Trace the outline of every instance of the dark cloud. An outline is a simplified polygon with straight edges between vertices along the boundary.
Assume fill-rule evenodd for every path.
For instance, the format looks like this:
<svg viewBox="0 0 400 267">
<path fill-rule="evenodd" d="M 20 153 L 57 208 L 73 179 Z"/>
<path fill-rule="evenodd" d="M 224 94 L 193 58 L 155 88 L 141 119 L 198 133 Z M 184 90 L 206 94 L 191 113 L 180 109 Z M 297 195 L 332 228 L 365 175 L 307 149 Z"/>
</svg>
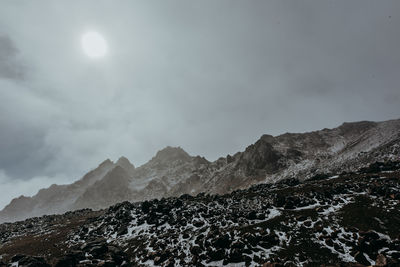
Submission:
<svg viewBox="0 0 400 267">
<path fill-rule="evenodd" d="M 23 66 L 19 60 L 18 57 L 19 52 L 12 41 L 8 36 L 4 36 L 0 35 L 0 78 L 3 78 L 15 80 L 22 80 L 25 76 L 24 74 L 25 70 Z"/>
<path fill-rule="evenodd" d="M 136 166 L 144 163 L 158 150 L 167 145 L 181 146 L 191 154 L 199 154 L 213 160 L 220 156 L 242 150 L 264 133 L 279 134 L 286 132 L 301 132 L 336 126 L 345 121 L 368 120 L 384 120 L 399 117 L 400 81 L 400 38 L 398 33 L 400 17 L 395 11 L 400 9 L 399 1 L 245 1 L 187 1 L 171 0 L 159 2 L 145 0 L 132 2 L 88 1 L 70 1 L 63 3 L 51 1 L 3 3 L 0 12 L 0 95 L 0 171 L 7 181 L 28 181 L 33 177 L 38 181 L 72 181 L 106 158 L 116 159 L 121 155 L 127 156 Z M 93 61 L 83 55 L 79 39 L 86 30 L 95 30 L 103 34 L 108 43 L 109 53 L 104 59 Z"/>
</svg>

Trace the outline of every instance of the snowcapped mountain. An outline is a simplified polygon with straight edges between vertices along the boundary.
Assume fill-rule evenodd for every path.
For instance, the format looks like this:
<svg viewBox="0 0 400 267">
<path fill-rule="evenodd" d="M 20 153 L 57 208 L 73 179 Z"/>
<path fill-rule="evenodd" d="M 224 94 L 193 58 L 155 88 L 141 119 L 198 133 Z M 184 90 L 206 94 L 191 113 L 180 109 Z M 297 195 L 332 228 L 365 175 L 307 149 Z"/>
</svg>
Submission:
<svg viewBox="0 0 400 267">
<path fill-rule="evenodd" d="M 21 197 L 14 199 L 0 213 L 0 222 L 21 220 L 30 217 L 48 214 L 63 213 L 70 210 L 85 208 L 100 209 L 124 201 L 141 201 L 157 198 L 177 196 L 184 194 L 196 195 L 201 192 L 217 194 L 222 194 L 249 187 L 254 184 L 278 181 L 287 178 L 297 177 L 303 180 L 321 173 L 350 172 L 374 162 L 400 159 L 400 119 L 381 122 L 372 122 L 366 121 L 351 123 L 345 123 L 336 128 L 304 133 L 288 133 L 277 136 L 265 135 L 241 152 L 223 157 L 211 163 L 201 156 L 192 157 L 181 148 L 168 147 L 158 152 L 148 163 L 136 168 L 123 156 L 116 163 L 106 160 L 75 183 L 68 185 L 53 185 L 46 189 L 42 189 L 33 197 Z"/>
</svg>

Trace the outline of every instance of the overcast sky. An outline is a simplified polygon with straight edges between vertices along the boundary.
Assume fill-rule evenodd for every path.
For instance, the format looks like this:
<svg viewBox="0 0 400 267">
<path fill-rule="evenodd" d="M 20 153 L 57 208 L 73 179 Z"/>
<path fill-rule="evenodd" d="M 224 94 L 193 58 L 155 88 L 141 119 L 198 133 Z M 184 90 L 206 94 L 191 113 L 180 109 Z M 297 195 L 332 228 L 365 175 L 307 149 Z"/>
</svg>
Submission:
<svg viewBox="0 0 400 267">
<path fill-rule="evenodd" d="M 265 133 L 276 135 L 288 132 L 300 132 L 335 127 L 346 121 L 395 119 L 400 117 L 400 1 L 349 1 L 345 0 L 313 1 L 233 1 L 213 0 L 191 1 L 148 1 L 9 1 L 0 2 L 0 209 L 17 195 L 34 193 L 40 188 L 55 183 L 70 183 L 107 158 L 114 160 L 124 154 L 137 166 L 146 162 L 159 150 L 167 145 L 180 146 L 192 155 L 201 155 L 210 160 L 242 150 Z M 81 46 L 82 35 L 88 31 L 97 31 L 106 39 L 108 50 L 105 57 L 95 59 L 85 56 Z"/>
</svg>

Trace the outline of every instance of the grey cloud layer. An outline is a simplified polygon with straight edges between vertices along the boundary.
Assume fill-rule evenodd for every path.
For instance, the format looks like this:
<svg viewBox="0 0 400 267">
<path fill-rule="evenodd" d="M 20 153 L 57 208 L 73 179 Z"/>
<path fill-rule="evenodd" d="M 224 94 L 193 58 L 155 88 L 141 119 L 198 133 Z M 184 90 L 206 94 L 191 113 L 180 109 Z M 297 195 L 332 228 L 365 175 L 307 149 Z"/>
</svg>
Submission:
<svg viewBox="0 0 400 267">
<path fill-rule="evenodd" d="M 24 78 L 24 68 L 18 60 L 18 51 L 11 40 L 8 36 L 0 36 L 0 78 L 16 80 L 20 80 Z"/>
<path fill-rule="evenodd" d="M 181 146 L 190 153 L 203 155 L 210 159 L 241 150 L 264 133 L 275 134 L 304 131 L 336 126 L 344 121 L 365 120 L 382 120 L 399 117 L 400 37 L 398 33 L 400 17 L 395 10 L 400 10 L 400 1 L 167 1 L 29 1 L 3 1 L 0 10 L 0 168 L 10 179 L 30 179 L 35 176 L 70 177 L 72 181 L 104 159 L 126 155 L 136 165 L 142 164 L 158 150 L 167 145 Z M 105 35 L 110 49 L 106 58 L 94 61 L 84 57 L 79 44 L 81 34 L 91 28 Z"/>
</svg>

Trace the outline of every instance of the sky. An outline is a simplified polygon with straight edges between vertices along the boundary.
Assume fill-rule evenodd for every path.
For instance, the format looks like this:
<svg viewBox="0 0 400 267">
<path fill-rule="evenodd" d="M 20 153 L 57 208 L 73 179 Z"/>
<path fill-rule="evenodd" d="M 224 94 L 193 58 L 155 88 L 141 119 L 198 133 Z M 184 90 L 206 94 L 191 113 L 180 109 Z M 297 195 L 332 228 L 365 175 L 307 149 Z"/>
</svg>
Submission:
<svg viewBox="0 0 400 267">
<path fill-rule="evenodd" d="M 400 1 L 295 0 L 281 1 L 192 0 L 94 1 L 17 1 L 8 0 L 0 2 L 0 209 L 14 197 L 34 194 L 41 188 L 74 181 L 106 159 L 116 160 L 123 154 L 136 166 L 143 164 L 165 146 L 180 146 L 190 154 L 205 156 L 209 161 L 243 150 L 263 134 L 279 135 L 288 132 L 302 132 L 335 127 L 344 122 L 364 120 L 380 121 L 400 118 Z M 107 54 L 100 58 L 87 57 L 81 44 L 82 35 L 91 31 L 99 33 L 107 42 Z"/>
</svg>

